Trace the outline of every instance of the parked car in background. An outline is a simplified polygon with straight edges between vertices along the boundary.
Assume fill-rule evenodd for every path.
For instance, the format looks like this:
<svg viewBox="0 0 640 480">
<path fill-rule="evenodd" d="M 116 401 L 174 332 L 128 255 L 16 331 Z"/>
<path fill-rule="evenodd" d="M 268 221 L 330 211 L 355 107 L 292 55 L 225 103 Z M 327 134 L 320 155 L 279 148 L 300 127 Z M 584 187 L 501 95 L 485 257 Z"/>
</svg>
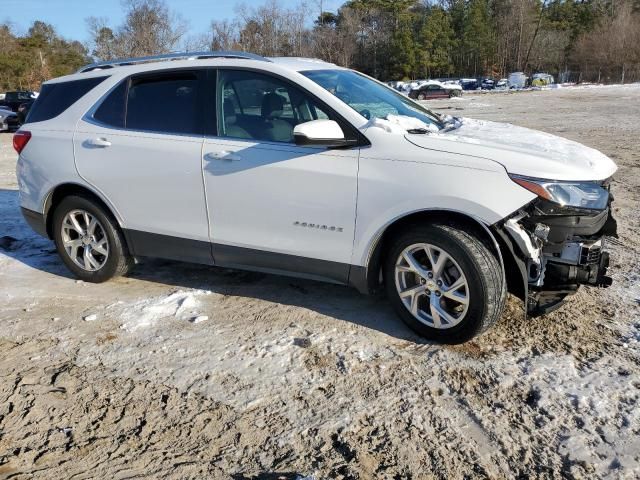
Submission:
<svg viewBox="0 0 640 480">
<path fill-rule="evenodd" d="M 409 92 L 409 97 L 413 99 L 422 100 L 444 98 L 448 98 L 461 95 L 463 89 L 459 85 L 453 84 L 446 84 L 436 81 L 431 80 L 423 83 L 419 86 Z"/>
<path fill-rule="evenodd" d="M 14 112 L 17 112 L 21 104 L 28 103 L 33 103 L 37 97 L 37 93 L 32 91 L 13 91 L 5 93 L 5 98 L 0 101 L 0 107 L 4 106 L 8 108 Z"/>
<path fill-rule="evenodd" d="M 508 79 L 508 83 L 509 89 L 521 89 L 526 87 L 528 77 L 522 72 L 514 72 L 509 75 Z"/>
<path fill-rule="evenodd" d="M 484 90 L 493 90 L 495 87 L 495 82 L 493 79 L 489 78 L 483 78 L 481 82 L 481 89 Z"/>
<path fill-rule="evenodd" d="M 405 82 L 403 81 L 390 81 L 385 83 L 387 84 L 387 85 L 397 91 L 402 91 L 405 85 Z"/>
<path fill-rule="evenodd" d="M 443 98 L 450 98 L 450 93 L 439 85 L 431 84 L 425 84 L 409 92 L 409 97 L 413 99 L 422 100 L 434 99 Z"/>
<path fill-rule="evenodd" d="M 18 115 L 14 112 L 5 107 L 0 107 L 0 132 L 5 131 L 10 131 L 15 129 L 19 127 Z"/>
<path fill-rule="evenodd" d="M 549 86 L 555 83 L 554 77 L 552 75 L 545 73 L 537 73 L 532 76 L 532 80 L 531 85 L 534 87 L 540 87 Z"/>
<path fill-rule="evenodd" d="M 480 83 L 478 79 L 472 78 L 464 78 L 460 80 L 460 86 L 461 84 L 463 90 L 476 90 L 480 88 Z"/>
<path fill-rule="evenodd" d="M 26 122 L 26 118 L 34 102 L 26 102 L 21 104 L 18 108 L 17 112 L 16 112 L 19 124 L 21 125 Z"/>
<path fill-rule="evenodd" d="M 502 78 L 496 83 L 495 88 L 498 89 L 507 89 L 508 87 L 508 79 L 506 78 Z"/>
</svg>

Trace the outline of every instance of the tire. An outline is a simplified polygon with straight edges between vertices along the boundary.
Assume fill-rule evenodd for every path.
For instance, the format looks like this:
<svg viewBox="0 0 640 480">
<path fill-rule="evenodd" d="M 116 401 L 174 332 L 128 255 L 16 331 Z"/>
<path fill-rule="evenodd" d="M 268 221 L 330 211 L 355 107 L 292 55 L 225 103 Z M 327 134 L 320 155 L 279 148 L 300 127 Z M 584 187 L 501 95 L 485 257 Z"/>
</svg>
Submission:
<svg viewBox="0 0 640 480">
<path fill-rule="evenodd" d="M 417 97 L 418 100 L 424 101 L 426 98 L 425 94 L 421 93 L 419 93 Z"/>
<path fill-rule="evenodd" d="M 54 241 L 58 252 L 63 262 L 74 275 L 84 281 L 94 283 L 101 283 L 118 276 L 125 275 L 133 265 L 133 259 L 129 256 L 124 237 L 111 213 L 107 211 L 96 201 L 88 197 L 76 195 L 72 195 L 64 198 L 57 206 L 54 211 L 52 224 Z M 79 235 L 76 225 L 88 235 L 83 236 Z M 83 252 L 89 248 L 91 255 L 89 260 Z M 85 219 L 96 220 L 94 224 L 91 220 L 88 226 Z M 75 217 L 76 223 L 70 220 L 71 216 Z M 89 235 L 88 231 L 92 231 L 95 235 Z M 72 254 L 75 250 L 75 260 Z M 86 263 L 84 268 L 81 263 Z"/>
<path fill-rule="evenodd" d="M 398 235 L 392 240 L 384 262 L 384 276 L 387 295 L 396 313 L 410 328 L 423 337 L 443 343 L 454 344 L 463 343 L 484 332 L 496 322 L 502 313 L 506 299 L 506 287 L 501 264 L 488 246 L 475 236 L 459 226 L 444 224 L 415 225 Z M 437 272 L 441 257 L 445 262 L 441 276 L 428 277 L 429 272 Z M 419 263 L 411 265 L 406 261 L 408 252 Z M 460 279 L 464 286 L 451 290 Z M 416 295 L 406 295 L 410 291 L 418 291 Z M 420 276 L 412 270 L 413 266 L 417 267 Z M 416 305 L 415 314 L 410 311 Z M 403 298 L 399 291 L 405 292 Z"/>
</svg>

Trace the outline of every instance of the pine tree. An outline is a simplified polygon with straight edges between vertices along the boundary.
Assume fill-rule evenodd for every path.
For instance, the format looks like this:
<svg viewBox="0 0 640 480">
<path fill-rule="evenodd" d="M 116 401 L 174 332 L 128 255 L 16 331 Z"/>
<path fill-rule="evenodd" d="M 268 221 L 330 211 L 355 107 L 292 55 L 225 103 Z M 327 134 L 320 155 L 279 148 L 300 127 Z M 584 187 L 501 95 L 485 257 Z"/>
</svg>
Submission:
<svg viewBox="0 0 640 480">
<path fill-rule="evenodd" d="M 455 36 L 448 13 L 443 9 L 439 7 L 434 7 L 429 12 L 419 32 L 417 50 L 418 77 L 434 77 L 450 75 L 455 70 L 452 61 L 452 54 L 456 44 Z"/>
<path fill-rule="evenodd" d="M 486 0 L 470 0 L 467 7 L 464 18 L 462 37 L 463 53 L 463 60 L 466 65 L 465 71 L 472 73 L 475 76 L 482 75 L 488 70 L 489 64 L 493 62 L 492 54 L 495 50 L 494 33 L 492 24 L 490 20 L 489 2 Z"/>
</svg>

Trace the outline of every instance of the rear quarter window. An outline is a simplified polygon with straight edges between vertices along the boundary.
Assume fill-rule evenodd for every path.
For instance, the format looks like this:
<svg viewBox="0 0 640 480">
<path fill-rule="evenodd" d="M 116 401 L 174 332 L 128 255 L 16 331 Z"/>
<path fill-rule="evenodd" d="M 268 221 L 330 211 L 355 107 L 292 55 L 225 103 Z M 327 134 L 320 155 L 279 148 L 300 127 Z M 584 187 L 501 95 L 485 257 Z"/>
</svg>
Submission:
<svg viewBox="0 0 640 480">
<path fill-rule="evenodd" d="M 102 102 L 95 112 L 93 116 L 94 119 L 106 125 L 120 128 L 124 128 L 125 124 L 125 118 L 126 100 L 128 84 L 128 80 L 122 82 L 114 89 L 109 94 Z"/>
<path fill-rule="evenodd" d="M 31 109 L 26 120 L 27 123 L 44 121 L 52 119 L 58 116 L 108 77 L 105 76 L 43 85 L 41 92 Z"/>
</svg>

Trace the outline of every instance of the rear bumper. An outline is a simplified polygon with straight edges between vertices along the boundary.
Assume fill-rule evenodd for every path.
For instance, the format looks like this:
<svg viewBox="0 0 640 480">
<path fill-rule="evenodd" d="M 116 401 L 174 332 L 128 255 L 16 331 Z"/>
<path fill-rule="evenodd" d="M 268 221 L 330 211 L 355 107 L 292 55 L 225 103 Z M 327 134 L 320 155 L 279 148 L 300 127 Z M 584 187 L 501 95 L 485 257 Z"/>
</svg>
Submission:
<svg viewBox="0 0 640 480">
<path fill-rule="evenodd" d="M 48 238 L 45 218 L 43 214 L 32 210 L 21 207 L 21 211 L 23 216 L 25 220 L 33 230 L 41 236 Z"/>
</svg>

